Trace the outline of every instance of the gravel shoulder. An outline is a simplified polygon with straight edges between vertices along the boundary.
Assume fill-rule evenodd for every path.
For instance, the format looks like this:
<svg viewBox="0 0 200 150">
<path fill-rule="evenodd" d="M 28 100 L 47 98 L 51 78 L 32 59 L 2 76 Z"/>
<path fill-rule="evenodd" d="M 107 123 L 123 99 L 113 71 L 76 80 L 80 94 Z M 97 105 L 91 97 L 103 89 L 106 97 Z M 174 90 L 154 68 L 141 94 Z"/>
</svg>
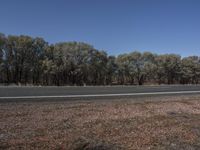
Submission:
<svg viewBox="0 0 200 150">
<path fill-rule="evenodd" d="M 129 99 L 122 98 L 117 100 L 89 101 L 76 101 L 28 102 L 14 103 L 16 102 L 4 103 L 0 103 L 0 149 L 11 149 L 15 150 L 22 149 L 67 149 L 72 150 L 85 149 L 124 149 L 128 150 L 137 149 L 155 149 L 159 150 L 166 149 L 178 150 L 183 149 L 200 149 L 200 95 L 189 95 L 187 96 L 174 96 L 152 97 L 148 97 Z"/>
</svg>

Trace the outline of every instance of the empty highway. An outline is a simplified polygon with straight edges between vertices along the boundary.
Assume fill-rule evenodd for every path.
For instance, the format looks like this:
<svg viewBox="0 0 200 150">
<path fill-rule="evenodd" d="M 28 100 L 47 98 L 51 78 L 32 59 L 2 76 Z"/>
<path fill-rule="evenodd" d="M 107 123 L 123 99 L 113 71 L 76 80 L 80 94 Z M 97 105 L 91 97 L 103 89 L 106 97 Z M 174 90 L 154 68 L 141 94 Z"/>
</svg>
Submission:
<svg viewBox="0 0 200 150">
<path fill-rule="evenodd" d="M 150 96 L 161 95 L 173 95 L 196 94 L 200 94 L 200 85 L 177 85 L 169 86 L 165 85 L 163 86 L 98 86 L 76 87 L 66 87 L 68 86 L 60 87 L 53 86 L 51 87 L 19 87 L 1 86 L 0 89 L 0 101 L 13 100 L 18 100 L 22 99 L 27 100 L 32 99 L 67 99 L 65 100 L 72 98 L 91 98 L 99 97 L 97 98 L 114 97 L 132 96 L 130 97 L 139 96 L 145 96 L 152 95 Z"/>
</svg>

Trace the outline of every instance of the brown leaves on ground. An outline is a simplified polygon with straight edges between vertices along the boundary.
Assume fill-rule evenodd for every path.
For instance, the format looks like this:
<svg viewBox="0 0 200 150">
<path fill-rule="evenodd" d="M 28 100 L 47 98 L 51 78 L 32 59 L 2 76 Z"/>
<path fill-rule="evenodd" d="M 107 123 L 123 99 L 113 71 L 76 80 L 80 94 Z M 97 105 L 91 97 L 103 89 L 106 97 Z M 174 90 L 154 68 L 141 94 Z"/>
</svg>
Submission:
<svg viewBox="0 0 200 150">
<path fill-rule="evenodd" d="M 85 150 L 130 149 L 178 149 L 200 149 L 200 96 L 181 96 L 177 97 L 156 97 L 126 99 L 102 101 L 68 102 L 44 102 L 10 103 L 0 103 L 0 149 L 54 149 Z"/>
</svg>

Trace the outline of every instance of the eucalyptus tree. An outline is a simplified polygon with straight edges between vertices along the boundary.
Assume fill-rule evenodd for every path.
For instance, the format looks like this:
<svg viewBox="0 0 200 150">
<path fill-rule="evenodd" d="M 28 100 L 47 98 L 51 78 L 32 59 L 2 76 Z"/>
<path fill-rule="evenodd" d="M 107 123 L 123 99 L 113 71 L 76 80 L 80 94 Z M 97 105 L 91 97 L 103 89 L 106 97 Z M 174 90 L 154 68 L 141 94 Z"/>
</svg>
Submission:
<svg viewBox="0 0 200 150">
<path fill-rule="evenodd" d="M 94 48 L 88 44 L 75 42 L 63 42 L 65 43 L 61 43 L 55 44 L 55 49 L 57 56 L 56 58 L 61 58 L 59 59 L 56 59 L 58 63 L 59 60 L 60 60 L 60 63 L 56 65 L 59 66 L 59 70 L 62 71 L 62 76 L 64 77 L 60 77 L 64 80 L 64 83 L 68 84 L 77 85 L 75 84 L 81 85 L 85 83 L 83 82 L 87 82 L 88 66 L 89 55 L 89 51 L 93 50 Z"/>
<path fill-rule="evenodd" d="M 152 53 L 148 52 L 141 53 L 136 51 L 129 54 L 130 55 L 129 60 L 130 58 L 130 70 L 132 70 L 132 73 L 136 80 L 139 85 L 143 85 L 145 81 L 147 78 L 148 77 L 152 76 L 152 72 L 155 67 L 154 64 L 154 55 Z"/>
<path fill-rule="evenodd" d="M 132 70 L 132 73 L 131 73 L 135 78 L 139 85 L 142 85 L 144 80 L 144 71 L 143 73 L 144 63 L 142 58 L 142 54 L 140 52 L 134 51 L 136 52 L 131 52 L 129 55 L 129 63 L 130 61 L 129 66 L 131 72 Z"/>
<path fill-rule="evenodd" d="M 186 57 L 182 59 L 181 64 L 181 68 L 182 74 L 181 83 L 186 84 L 192 83 L 193 84 L 198 84 L 200 80 L 200 58 L 197 56 L 188 56 L 190 57 Z"/>
<path fill-rule="evenodd" d="M 5 58 L 4 60 L 5 55 L 4 57 L 5 51 L 5 47 L 7 40 L 5 35 L 1 33 L 0 34 L 0 82 L 4 82 L 5 80 L 5 76 L 4 71 L 5 73 L 4 69 L 4 65 L 5 61 L 4 63 Z"/>
<path fill-rule="evenodd" d="M 148 52 L 141 53 L 136 51 L 135 51 L 128 54 L 123 54 L 118 56 L 117 59 L 118 69 L 118 73 L 120 84 L 125 84 L 123 83 L 130 84 L 134 84 L 136 83 L 140 85 L 144 84 L 145 81 L 148 77 L 148 79 L 153 78 L 154 74 L 153 73 L 155 69 L 154 59 L 154 55 L 152 53 Z"/>
<path fill-rule="evenodd" d="M 107 68 L 107 62 L 108 60 L 107 53 L 103 51 L 93 50 L 90 54 L 89 68 L 90 72 L 89 78 L 90 84 L 97 85 L 102 85 L 106 84 Z"/>
<path fill-rule="evenodd" d="M 5 82 L 8 84 L 12 82 L 13 84 L 13 82 L 15 83 L 17 82 L 13 80 L 13 76 L 15 75 L 13 75 L 15 71 L 14 72 L 15 68 L 14 70 L 14 64 L 16 64 L 16 62 L 17 62 L 15 57 L 14 56 L 14 52 L 15 44 L 17 40 L 17 36 L 8 36 L 7 39 L 6 46 L 5 44 L 4 51 L 4 56 L 3 71 L 5 75 Z"/>
<path fill-rule="evenodd" d="M 107 64 L 106 69 L 107 67 L 107 74 L 106 72 L 107 75 L 106 80 L 106 84 L 109 85 L 113 83 L 113 80 L 114 82 L 117 78 L 117 73 L 118 65 L 117 65 L 115 56 L 108 56 Z"/>
<path fill-rule="evenodd" d="M 143 63 L 143 67 L 142 70 L 145 81 L 151 83 L 155 83 L 156 79 L 156 73 L 155 75 L 156 69 L 156 64 L 155 60 L 157 55 L 153 54 L 149 52 L 144 52 L 142 56 Z"/>
<path fill-rule="evenodd" d="M 54 56 L 55 54 L 54 45 L 51 45 L 47 46 L 44 50 L 44 56 L 42 60 L 40 60 L 42 65 L 41 66 L 43 73 L 42 71 L 42 76 L 43 84 L 46 85 L 52 85 L 56 83 L 53 83 L 53 79 L 55 76 L 55 72 L 56 68 L 57 68 L 55 63 L 54 62 Z"/>
<path fill-rule="evenodd" d="M 118 77 L 117 82 L 120 84 L 126 84 L 130 82 L 130 79 L 132 84 L 134 83 L 134 75 L 132 73 L 133 71 L 131 67 L 130 69 L 130 60 L 129 56 L 130 58 L 129 54 L 122 54 L 118 56 L 116 60 L 117 66 L 118 66 L 117 71 L 117 75 Z"/>
<path fill-rule="evenodd" d="M 6 39 L 5 35 L 1 33 L 0 34 L 0 65 L 2 63 L 3 59 L 3 49 L 5 45 Z"/>
<path fill-rule="evenodd" d="M 29 57 L 28 57 L 30 61 L 28 62 L 29 70 L 28 68 L 29 72 L 30 75 L 29 76 L 33 78 L 31 79 L 33 84 L 38 84 L 42 83 L 43 74 L 44 74 L 42 66 L 43 66 L 43 61 L 45 58 L 46 53 L 45 52 L 48 48 L 48 43 L 42 38 L 37 37 L 33 39 L 32 38 L 32 43 L 29 53 Z"/>
<path fill-rule="evenodd" d="M 6 59 L 8 64 L 9 70 L 11 74 L 11 77 L 14 82 L 18 84 L 18 83 L 25 82 L 23 81 L 25 74 L 25 73 L 29 67 L 29 64 L 31 60 L 29 57 L 30 57 L 30 53 L 32 46 L 32 38 L 27 36 L 8 36 L 8 42 L 6 50 L 7 54 L 6 55 L 7 58 Z"/>
<path fill-rule="evenodd" d="M 156 71 L 158 82 L 159 84 L 163 83 L 172 84 L 176 82 L 178 83 L 180 79 L 181 69 L 181 56 L 173 54 L 167 54 L 163 55 L 160 55 L 156 57 L 156 61 L 157 71 Z"/>
</svg>

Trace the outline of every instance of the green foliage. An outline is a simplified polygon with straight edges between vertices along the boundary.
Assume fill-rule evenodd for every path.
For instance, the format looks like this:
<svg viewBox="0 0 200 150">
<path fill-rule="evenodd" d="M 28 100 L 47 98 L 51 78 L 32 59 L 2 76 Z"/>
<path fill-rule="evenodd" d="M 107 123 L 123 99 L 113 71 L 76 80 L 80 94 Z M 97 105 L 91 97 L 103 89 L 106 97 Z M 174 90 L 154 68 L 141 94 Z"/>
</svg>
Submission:
<svg viewBox="0 0 200 150">
<path fill-rule="evenodd" d="M 88 44 L 80 42 L 64 42 L 50 45 L 43 39 L 38 37 L 34 38 L 22 35 L 20 36 L 5 36 L 4 34 L 0 34 L 0 83 L 6 83 L 42 85 L 100 85 L 123 84 L 136 84 L 140 85 L 147 84 L 175 84 L 179 83 L 184 84 L 198 84 L 200 80 L 200 59 L 198 56 L 194 56 L 183 58 L 181 56 L 173 54 L 158 55 L 147 52 L 143 53 L 136 51 L 126 54 L 122 54 L 116 57 L 114 56 L 108 56 L 105 51 L 95 49 L 94 47 Z"/>
</svg>

